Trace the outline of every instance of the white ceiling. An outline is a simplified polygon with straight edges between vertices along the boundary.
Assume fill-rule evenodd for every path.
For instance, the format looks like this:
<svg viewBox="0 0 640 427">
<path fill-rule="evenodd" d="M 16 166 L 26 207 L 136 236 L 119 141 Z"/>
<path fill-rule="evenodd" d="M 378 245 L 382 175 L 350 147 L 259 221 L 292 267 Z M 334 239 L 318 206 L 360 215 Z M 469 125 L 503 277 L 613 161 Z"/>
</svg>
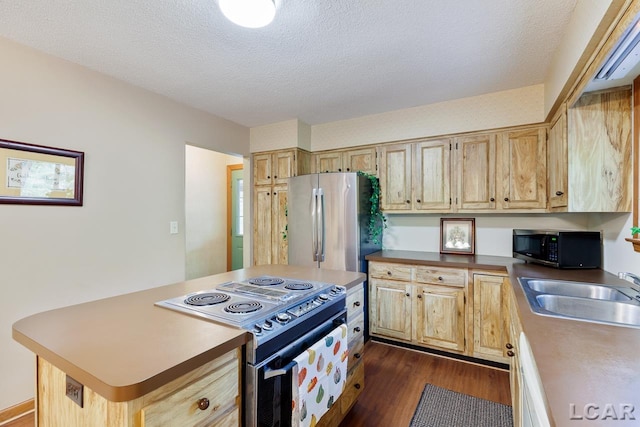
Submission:
<svg viewBox="0 0 640 427">
<path fill-rule="evenodd" d="M 247 29 L 235 26 L 222 17 L 215 0 L 0 0 L 0 35 L 51 54 L 85 66 L 249 127 L 297 118 L 311 125 L 543 83 L 552 57 L 577 0 L 281 0 L 274 22 L 263 29 Z"/>
</svg>

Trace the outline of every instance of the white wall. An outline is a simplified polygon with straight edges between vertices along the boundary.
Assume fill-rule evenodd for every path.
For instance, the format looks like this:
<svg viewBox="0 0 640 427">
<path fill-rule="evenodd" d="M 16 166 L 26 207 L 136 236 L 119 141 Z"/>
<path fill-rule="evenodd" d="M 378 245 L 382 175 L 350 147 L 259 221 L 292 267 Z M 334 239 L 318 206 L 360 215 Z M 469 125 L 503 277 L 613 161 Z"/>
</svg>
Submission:
<svg viewBox="0 0 640 427">
<path fill-rule="evenodd" d="M 187 145 L 185 149 L 186 175 L 185 190 L 185 223 L 186 257 L 186 279 L 198 278 L 227 271 L 227 165 L 243 164 L 242 157 L 232 156 L 209 150 Z"/>
<path fill-rule="evenodd" d="M 11 324 L 21 318 L 50 309 L 180 281 L 185 278 L 185 190 L 185 143 L 229 153 L 249 155 L 249 129 L 174 102 L 166 98 L 131 86 L 67 62 L 37 52 L 0 38 L 0 95 L 0 138 L 81 151 L 85 152 L 84 207 L 0 205 L 0 410 L 34 397 L 34 356 L 11 338 Z M 181 233 L 169 235 L 169 223 L 172 219 L 178 221 Z"/>
</svg>

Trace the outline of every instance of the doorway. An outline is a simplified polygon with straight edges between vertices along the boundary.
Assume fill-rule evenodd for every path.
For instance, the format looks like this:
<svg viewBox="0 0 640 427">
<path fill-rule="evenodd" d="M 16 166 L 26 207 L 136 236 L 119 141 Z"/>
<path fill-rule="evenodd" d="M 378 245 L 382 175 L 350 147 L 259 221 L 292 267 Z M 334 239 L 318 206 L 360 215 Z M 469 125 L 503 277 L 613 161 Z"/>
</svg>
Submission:
<svg viewBox="0 0 640 427">
<path fill-rule="evenodd" d="M 227 270 L 229 271 L 243 268 L 244 211 L 244 189 L 243 168 L 243 164 L 227 165 L 227 230 L 228 234 L 227 245 Z"/>
</svg>

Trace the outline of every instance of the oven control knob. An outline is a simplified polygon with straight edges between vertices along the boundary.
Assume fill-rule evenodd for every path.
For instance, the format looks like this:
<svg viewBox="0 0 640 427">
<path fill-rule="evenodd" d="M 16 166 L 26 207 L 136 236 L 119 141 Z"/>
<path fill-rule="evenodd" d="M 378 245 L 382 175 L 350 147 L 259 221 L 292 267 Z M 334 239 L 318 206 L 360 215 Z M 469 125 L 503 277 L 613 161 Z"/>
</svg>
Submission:
<svg viewBox="0 0 640 427">
<path fill-rule="evenodd" d="M 273 322 L 269 320 L 265 320 L 264 324 L 262 325 L 262 329 L 267 330 L 272 330 L 273 328 Z"/>
<path fill-rule="evenodd" d="M 318 297 L 319 300 L 323 302 L 327 301 L 329 300 L 329 296 L 326 294 L 320 294 Z"/>
<path fill-rule="evenodd" d="M 281 323 L 287 323 L 291 318 L 289 314 L 285 313 L 279 313 L 277 314 L 276 315 L 276 320 L 280 322 Z"/>
<path fill-rule="evenodd" d="M 253 328 L 253 333 L 256 335 L 261 335 L 262 333 L 262 327 L 260 325 L 256 324 Z"/>
</svg>

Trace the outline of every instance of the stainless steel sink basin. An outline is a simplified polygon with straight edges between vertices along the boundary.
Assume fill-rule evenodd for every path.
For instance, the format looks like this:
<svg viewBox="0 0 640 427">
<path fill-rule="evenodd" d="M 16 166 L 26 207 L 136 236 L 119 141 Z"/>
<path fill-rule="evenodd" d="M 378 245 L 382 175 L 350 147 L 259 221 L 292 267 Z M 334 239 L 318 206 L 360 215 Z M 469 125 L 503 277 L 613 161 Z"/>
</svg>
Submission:
<svg viewBox="0 0 640 427">
<path fill-rule="evenodd" d="M 596 284 L 581 282 L 562 281 L 552 280 L 544 280 L 528 279 L 525 285 L 537 292 L 542 293 L 567 296 L 587 298 L 602 300 L 619 301 L 628 301 L 632 298 L 613 287 Z"/>
<path fill-rule="evenodd" d="M 593 283 L 527 278 L 518 278 L 532 311 L 537 314 L 583 321 L 608 324 L 621 326 L 640 327 L 640 292 L 630 287 L 619 287 Z"/>
</svg>

